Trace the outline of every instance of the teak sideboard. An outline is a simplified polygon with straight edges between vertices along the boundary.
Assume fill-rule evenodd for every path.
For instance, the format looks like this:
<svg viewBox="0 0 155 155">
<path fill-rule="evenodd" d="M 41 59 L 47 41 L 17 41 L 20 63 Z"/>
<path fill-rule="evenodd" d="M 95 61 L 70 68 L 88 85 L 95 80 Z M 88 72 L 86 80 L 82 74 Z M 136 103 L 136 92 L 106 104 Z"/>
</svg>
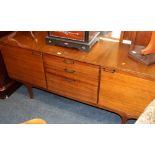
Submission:
<svg viewBox="0 0 155 155">
<path fill-rule="evenodd" d="M 114 112 L 120 115 L 122 119 L 122 123 L 125 123 L 127 119 L 134 118 L 138 118 L 145 108 L 155 97 L 155 65 L 147 67 L 135 61 L 128 57 L 128 51 L 131 50 L 131 45 L 116 42 L 106 41 L 100 36 L 99 40 L 89 52 L 80 51 L 76 49 L 47 45 L 45 42 L 45 37 L 48 32 L 15 32 L 0 40 L 0 46 L 4 60 L 9 76 L 14 79 L 23 83 L 27 88 L 31 99 L 33 96 L 32 88 L 35 87 L 82 102 L 103 109 Z"/>
</svg>

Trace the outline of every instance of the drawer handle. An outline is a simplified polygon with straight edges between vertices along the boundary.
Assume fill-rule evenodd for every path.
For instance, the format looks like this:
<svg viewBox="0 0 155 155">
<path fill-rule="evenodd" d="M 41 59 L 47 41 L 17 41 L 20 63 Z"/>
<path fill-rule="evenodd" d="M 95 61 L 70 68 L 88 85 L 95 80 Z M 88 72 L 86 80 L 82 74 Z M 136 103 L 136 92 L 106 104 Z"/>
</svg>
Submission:
<svg viewBox="0 0 155 155">
<path fill-rule="evenodd" d="M 114 73 L 116 70 L 114 69 L 111 69 L 106 67 L 102 69 L 106 72 Z"/>
<path fill-rule="evenodd" d="M 40 56 L 41 58 L 42 54 L 41 52 L 37 52 L 33 51 L 32 54 L 32 55 L 36 56 Z"/>
<path fill-rule="evenodd" d="M 71 79 L 64 77 L 64 80 L 68 82 L 75 82 L 75 80 L 73 79 Z"/>
<path fill-rule="evenodd" d="M 77 71 L 73 70 L 70 70 L 66 68 L 63 70 L 68 73 L 75 73 Z"/>
<path fill-rule="evenodd" d="M 74 64 L 74 61 L 72 60 L 68 60 L 66 58 L 63 62 L 67 64 Z"/>
</svg>

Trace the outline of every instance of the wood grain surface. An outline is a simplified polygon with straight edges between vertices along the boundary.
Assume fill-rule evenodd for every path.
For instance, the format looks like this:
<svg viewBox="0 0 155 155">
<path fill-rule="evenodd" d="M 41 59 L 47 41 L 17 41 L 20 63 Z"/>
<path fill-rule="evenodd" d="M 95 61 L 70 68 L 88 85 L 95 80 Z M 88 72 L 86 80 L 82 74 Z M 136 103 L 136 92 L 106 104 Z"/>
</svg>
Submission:
<svg viewBox="0 0 155 155">
<path fill-rule="evenodd" d="M 3 57 L 5 62 L 8 73 L 11 78 L 22 81 L 32 84 L 37 85 L 41 87 L 46 88 L 46 84 L 44 70 L 43 66 L 42 55 L 40 52 L 36 51 L 32 51 L 24 49 L 21 49 L 17 47 L 11 48 L 13 47 L 4 47 L 2 50 Z"/>
<path fill-rule="evenodd" d="M 143 112 L 145 108 L 155 97 L 155 82 L 145 79 L 140 78 L 122 73 L 116 71 L 112 73 L 113 72 L 106 71 L 102 69 L 101 74 L 100 96 L 99 99 L 99 105 L 108 107 L 114 110 L 119 110 L 124 112 L 127 114 L 136 118 Z"/>
</svg>

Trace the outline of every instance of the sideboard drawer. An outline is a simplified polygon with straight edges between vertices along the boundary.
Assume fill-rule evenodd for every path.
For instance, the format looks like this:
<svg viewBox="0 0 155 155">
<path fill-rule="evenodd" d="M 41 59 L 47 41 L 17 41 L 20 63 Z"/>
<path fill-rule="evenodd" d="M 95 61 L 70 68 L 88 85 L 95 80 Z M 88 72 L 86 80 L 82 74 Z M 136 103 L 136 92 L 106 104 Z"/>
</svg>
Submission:
<svg viewBox="0 0 155 155">
<path fill-rule="evenodd" d="M 94 65 L 89 64 L 76 61 L 69 59 L 61 58 L 54 56 L 44 55 L 44 60 L 45 68 L 46 72 L 62 76 L 83 82 L 85 82 L 95 86 L 98 86 L 99 72 L 99 67 Z"/>
<path fill-rule="evenodd" d="M 98 88 L 95 86 L 90 85 L 86 83 L 80 82 L 73 79 L 68 79 L 70 78 L 63 77 L 48 73 L 46 73 L 47 81 L 47 86 L 48 90 L 63 96 L 67 97 L 83 102 L 93 104 L 97 104 L 97 92 Z"/>
<path fill-rule="evenodd" d="M 64 58 L 56 56 L 45 54 L 43 54 L 43 59 L 46 67 L 48 67 L 54 69 L 61 69 L 65 67 L 75 68 L 75 60 Z"/>
</svg>

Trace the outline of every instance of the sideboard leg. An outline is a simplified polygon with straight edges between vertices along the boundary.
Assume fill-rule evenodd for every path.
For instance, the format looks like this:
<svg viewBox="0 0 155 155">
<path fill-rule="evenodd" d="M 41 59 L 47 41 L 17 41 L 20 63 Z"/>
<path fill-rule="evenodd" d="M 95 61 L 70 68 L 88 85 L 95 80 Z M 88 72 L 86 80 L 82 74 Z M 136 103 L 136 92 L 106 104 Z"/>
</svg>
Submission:
<svg viewBox="0 0 155 155">
<path fill-rule="evenodd" d="M 122 124 L 126 124 L 126 123 L 128 119 L 126 116 L 121 116 L 122 123 L 121 121 Z"/>
<path fill-rule="evenodd" d="M 33 95 L 32 86 L 29 84 L 25 84 L 26 87 L 28 91 L 29 95 L 30 98 L 33 99 Z"/>
</svg>

